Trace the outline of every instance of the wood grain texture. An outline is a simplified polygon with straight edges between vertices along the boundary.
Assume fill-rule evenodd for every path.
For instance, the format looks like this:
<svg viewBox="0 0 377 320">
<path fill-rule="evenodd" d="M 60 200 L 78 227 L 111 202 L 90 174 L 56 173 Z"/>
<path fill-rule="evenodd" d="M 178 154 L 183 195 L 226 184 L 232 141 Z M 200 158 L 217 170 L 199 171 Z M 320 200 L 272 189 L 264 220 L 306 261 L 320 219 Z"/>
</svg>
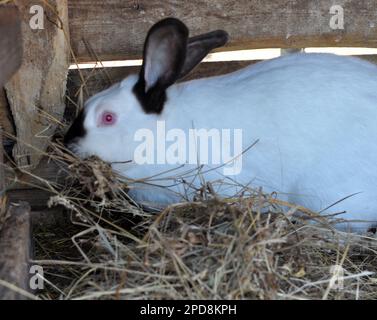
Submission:
<svg viewBox="0 0 377 320">
<path fill-rule="evenodd" d="M 5 5 L 0 5 L 0 89 L 17 70 L 21 64 L 22 55 L 21 36 L 21 27 L 19 13 L 15 6 Z"/>
<path fill-rule="evenodd" d="M 98 0 L 69 0 L 69 12 L 71 39 L 71 44 L 74 52 L 80 61 L 93 61 L 95 57 L 89 52 L 84 42 L 88 43 L 100 60 L 126 59 L 140 57 L 145 37 L 148 30 L 152 25 L 161 19 L 172 16 L 182 19 L 188 26 L 192 35 L 198 34 L 217 29 L 225 29 L 230 35 L 230 42 L 227 47 L 219 50 L 230 50 L 243 48 L 262 48 L 279 47 L 286 48 L 293 47 L 297 48 L 319 46 L 354 46 L 377 47 L 377 1 L 373 0 L 222 0 L 213 1 L 209 0 L 184 1 L 180 0 L 109 0 L 105 2 Z M 344 10 L 344 29 L 334 30 L 330 27 L 330 9 L 331 5 L 341 5 Z"/>
<path fill-rule="evenodd" d="M 23 0 L 14 0 L 21 13 L 24 55 L 21 68 L 6 85 L 7 96 L 13 115 L 16 128 L 18 141 L 13 150 L 13 155 L 18 166 L 27 167 L 33 167 L 37 164 L 41 157 L 39 150 L 44 151 L 49 140 L 54 133 L 58 122 L 62 120 L 65 108 L 64 101 L 69 61 L 69 45 L 66 40 L 65 34 L 61 28 L 60 19 L 68 30 L 68 12 L 66 0 L 48 0 L 53 9 L 43 5 L 45 1 Z M 33 30 L 29 24 L 31 18 L 30 7 L 39 4 L 45 8 L 44 29 Z"/>
<path fill-rule="evenodd" d="M 9 211 L 9 218 L 0 233 L 0 279 L 17 287 L 26 291 L 30 290 L 28 287 L 29 273 L 28 266 L 31 253 L 30 211 L 30 207 L 26 201 L 10 206 Z M 12 290 L 7 287 L 0 285 L 0 300 L 15 300 L 24 299 L 25 297 Z"/>
<path fill-rule="evenodd" d="M 59 185 L 64 185 L 68 172 L 68 168 L 62 164 L 46 158 L 44 157 L 36 168 L 30 171 L 30 175 L 27 170 L 23 173 L 17 172 L 6 166 L 5 175 L 5 181 L 8 192 L 8 203 L 16 203 L 20 201 L 27 201 L 30 205 L 33 211 L 36 210 L 45 210 L 47 207 L 47 203 L 51 196 L 56 196 L 56 194 L 49 190 L 51 185 L 59 191 Z"/>
</svg>

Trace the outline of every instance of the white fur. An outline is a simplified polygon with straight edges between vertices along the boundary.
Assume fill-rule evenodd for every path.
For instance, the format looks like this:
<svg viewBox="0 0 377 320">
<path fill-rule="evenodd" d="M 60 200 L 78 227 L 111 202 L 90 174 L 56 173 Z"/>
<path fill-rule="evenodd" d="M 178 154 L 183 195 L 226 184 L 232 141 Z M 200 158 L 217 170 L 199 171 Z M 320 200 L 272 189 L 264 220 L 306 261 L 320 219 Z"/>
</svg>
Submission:
<svg viewBox="0 0 377 320">
<path fill-rule="evenodd" d="M 187 131 L 192 128 L 242 128 L 244 149 L 258 140 L 260 141 L 243 156 L 243 168 L 241 174 L 232 178 L 240 184 L 261 187 L 267 192 L 277 192 L 281 199 L 319 211 L 352 194 L 358 193 L 332 207 L 323 213 L 347 212 L 340 217 L 347 219 L 377 221 L 377 67 L 367 62 L 354 58 L 349 58 L 326 54 L 294 54 L 259 63 L 227 75 L 191 81 L 175 85 L 168 89 L 168 99 L 161 115 L 146 115 L 131 90 L 137 80 L 137 76 L 130 76 L 121 83 L 91 98 L 87 104 L 85 125 L 88 135 L 78 143 L 77 149 L 82 155 L 95 154 L 107 161 L 113 162 L 132 160 L 134 148 L 139 144 L 133 141 L 134 132 L 141 127 L 155 130 L 157 120 L 165 120 L 168 128 L 179 128 Z M 184 193 L 190 198 L 194 191 L 173 178 L 196 168 L 191 164 L 156 177 L 160 173 L 177 168 L 173 165 L 141 165 L 129 164 L 113 164 L 114 168 L 129 178 L 138 179 L 154 176 L 149 182 L 157 187 L 136 184 L 131 193 L 137 201 L 150 201 L 165 205 L 183 199 L 178 195 Z M 213 183 L 221 194 L 230 195 L 242 188 L 234 186 L 234 181 L 222 175 L 222 170 L 213 170 L 203 175 L 207 181 L 223 180 L 228 186 Z M 113 127 L 96 127 L 98 113 L 106 109 L 118 113 L 118 123 Z M 186 174 L 186 179 L 199 186 L 202 178 L 194 174 Z M 363 229 L 376 224 L 371 222 L 364 224 L 351 223 L 352 230 Z M 157 186 L 170 186 L 168 190 Z"/>
</svg>

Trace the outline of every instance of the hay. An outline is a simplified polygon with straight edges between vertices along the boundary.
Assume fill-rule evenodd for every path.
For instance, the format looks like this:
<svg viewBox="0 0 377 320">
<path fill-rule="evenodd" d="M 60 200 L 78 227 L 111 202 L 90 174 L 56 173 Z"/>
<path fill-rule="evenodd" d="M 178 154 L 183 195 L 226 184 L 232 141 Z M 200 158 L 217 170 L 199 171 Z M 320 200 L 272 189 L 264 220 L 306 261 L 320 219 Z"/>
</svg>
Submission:
<svg viewBox="0 0 377 320">
<path fill-rule="evenodd" d="M 277 205 L 276 198 L 251 189 L 247 196 L 230 199 L 221 199 L 212 195 L 206 200 L 173 205 L 158 214 L 139 207 L 128 198 L 126 191 L 129 186 L 112 172 L 110 166 L 94 157 L 81 162 L 54 145 L 53 157 L 70 169 L 64 184 L 59 185 L 58 194 L 50 199 L 49 206 L 64 206 L 70 215 L 67 225 L 48 230 L 41 225 L 35 235 L 37 246 L 35 263 L 43 266 L 46 271 L 46 288 L 38 296 L 44 299 L 377 299 L 377 242 L 374 237 L 343 233 L 332 228 L 333 221 L 315 214 L 305 214 L 301 208 L 293 206 L 285 210 Z M 297 216 L 299 208 L 302 214 Z"/>
</svg>

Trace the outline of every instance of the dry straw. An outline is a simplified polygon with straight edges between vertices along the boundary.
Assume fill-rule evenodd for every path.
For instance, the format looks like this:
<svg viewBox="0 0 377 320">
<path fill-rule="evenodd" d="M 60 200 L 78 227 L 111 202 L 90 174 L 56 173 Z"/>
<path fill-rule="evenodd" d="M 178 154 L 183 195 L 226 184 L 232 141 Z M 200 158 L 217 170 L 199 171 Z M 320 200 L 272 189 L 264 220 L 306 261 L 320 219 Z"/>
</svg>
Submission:
<svg viewBox="0 0 377 320">
<path fill-rule="evenodd" d="M 377 261 L 376 257 L 377 242 L 372 236 L 343 233 L 334 229 L 332 220 L 290 204 L 279 205 L 274 196 L 264 194 L 261 190 L 245 189 L 243 195 L 232 199 L 221 199 L 211 192 L 211 188 L 203 187 L 196 201 L 173 205 L 160 212 L 152 212 L 148 209 L 139 207 L 127 195 L 127 189 L 132 187 L 133 182 L 119 177 L 113 173 L 109 165 L 93 157 L 83 161 L 74 157 L 55 143 L 49 157 L 68 173 L 65 179 L 56 186 L 55 195 L 49 201 L 50 206 L 64 206 L 71 219 L 66 224 L 52 229 L 41 225 L 35 235 L 37 246 L 37 259 L 33 262 L 44 266 L 49 280 L 39 298 L 81 299 L 377 299 Z"/>
</svg>

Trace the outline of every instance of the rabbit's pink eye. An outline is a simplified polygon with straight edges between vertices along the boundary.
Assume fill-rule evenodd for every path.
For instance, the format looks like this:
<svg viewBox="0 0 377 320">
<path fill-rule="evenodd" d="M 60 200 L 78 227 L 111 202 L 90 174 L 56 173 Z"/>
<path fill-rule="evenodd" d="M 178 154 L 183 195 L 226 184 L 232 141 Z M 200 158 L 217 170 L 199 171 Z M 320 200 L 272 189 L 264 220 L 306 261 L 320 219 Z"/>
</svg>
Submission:
<svg viewBox="0 0 377 320">
<path fill-rule="evenodd" d="M 114 114 L 110 112 L 105 112 L 102 114 L 102 118 L 101 121 L 102 125 L 111 125 L 115 123 L 116 118 L 115 114 Z"/>
</svg>

